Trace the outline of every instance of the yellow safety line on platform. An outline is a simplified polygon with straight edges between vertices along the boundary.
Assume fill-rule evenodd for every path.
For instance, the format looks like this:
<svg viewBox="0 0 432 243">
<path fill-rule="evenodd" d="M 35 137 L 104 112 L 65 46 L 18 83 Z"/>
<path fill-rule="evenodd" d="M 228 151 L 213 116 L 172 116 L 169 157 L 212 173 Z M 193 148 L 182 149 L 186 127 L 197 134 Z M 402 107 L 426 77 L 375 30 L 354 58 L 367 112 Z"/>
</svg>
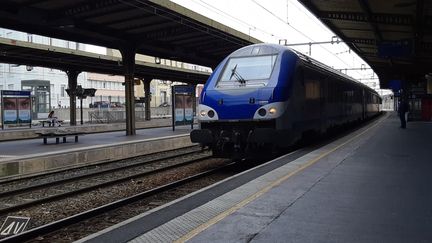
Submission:
<svg viewBox="0 0 432 243">
<path fill-rule="evenodd" d="M 223 219 L 239 209 L 243 207 L 254 200 L 270 190 L 275 187 L 279 185 L 286 180 L 292 176 L 314 164 L 321 159 L 326 156 L 360 136 L 375 127 L 388 117 L 390 115 L 387 115 L 372 126 L 343 143 L 332 149 L 311 160 L 296 170 L 284 176 L 270 184 L 254 194 L 245 199 L 229 209 L 221 213 L 210 220 L 191 231 L 174 242 L 179 243 L 185 242 L 189 240 L 200 233 Z"/>
</svg>

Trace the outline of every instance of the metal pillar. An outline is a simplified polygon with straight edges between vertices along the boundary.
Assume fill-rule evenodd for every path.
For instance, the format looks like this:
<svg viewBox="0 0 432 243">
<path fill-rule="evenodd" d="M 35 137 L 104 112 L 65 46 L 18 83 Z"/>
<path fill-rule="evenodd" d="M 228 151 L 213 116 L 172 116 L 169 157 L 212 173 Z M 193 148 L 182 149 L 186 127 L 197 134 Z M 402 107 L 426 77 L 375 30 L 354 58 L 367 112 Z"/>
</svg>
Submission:
<svg viewBox="0 0 432 243">
<path fill-rule="evenodd" d="M 122 60 L 125 70 L 125 87 L 126 109 L 126 134 L 127 136 L 136 134 L 135 121 L 135 107 L 134 84 L 134 80 L 135 58 L 135 48 L 131 47 L 125 47 L 120 49 L 122 56 Z"/>
<path fill-rule="evenodd" d="M 145 103 L 145 120 L 150 120 L 151 118 L 151 114 L 150 107 L 151 101 L 150 84 L 152 79 L 148 79 L 143 81 L 144 86 L 145 98 L 146 96 Z"/>
<path fill-rule="evenodd" d="M 82 71 L 72 70 L 68 70 L 66 71 L 65 71 L 68 77 L 68 88 L 70 91 L 69 95 L 70 101 L 70 124 L 71 126 L 75 126 L 76 124 L 76 98 L 77 82 L 77 78 L 79 74 Z"/>
<path fill-rule="evenodd" d="M 83 99 L 81 96 L 80 101 L 80 124 L 83 125 L 83 106 L 82 108 L 83 104 Z"/>
</svg>

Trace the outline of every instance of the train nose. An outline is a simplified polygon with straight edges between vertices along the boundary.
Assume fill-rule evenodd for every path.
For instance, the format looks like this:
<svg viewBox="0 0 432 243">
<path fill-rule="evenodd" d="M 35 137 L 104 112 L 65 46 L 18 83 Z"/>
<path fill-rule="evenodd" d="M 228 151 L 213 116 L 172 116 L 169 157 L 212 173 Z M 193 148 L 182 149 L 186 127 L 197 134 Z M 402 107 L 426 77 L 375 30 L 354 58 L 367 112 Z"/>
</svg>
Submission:
<svg viewBox="0 0 432 243">
<path fill-rule="evenodd" d="M 249 120 L 254 118 L 254 115 L 258 108 L 265 104 L 269 103 L 270 97 L 271 99 L 272 89 L 264 88 L 259 89 L 235 90 L 226 90 L 222 92 L 208 92 L 206 98 L 207 104 L 215 109 L 215 112 L 218 114 L 219 120 L 240 120 L 247 119 Z"/>
</svg>

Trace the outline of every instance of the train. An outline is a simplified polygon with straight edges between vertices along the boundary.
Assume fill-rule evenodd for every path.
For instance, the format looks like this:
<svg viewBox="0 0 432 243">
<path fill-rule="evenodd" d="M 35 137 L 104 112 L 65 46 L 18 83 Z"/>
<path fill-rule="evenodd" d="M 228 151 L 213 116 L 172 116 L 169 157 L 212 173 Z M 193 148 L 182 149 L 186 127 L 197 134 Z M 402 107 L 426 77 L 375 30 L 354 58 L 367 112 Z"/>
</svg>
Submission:
<svg viewBox="0 0 432 243">
<path fill-rule="evenodd" d="M 247 46 L 239 49 L 230 54 L 216 67 L 204 86 L 200 96 L 197 111 L 199 129 L 192 130 L 190 134 L 191 141 L 211 148 L 215 157 L 242 157 L 267 151 L 291 146 L 308 134 L 324 134 L 330 129 L 354 122 L 360 122 L 379 114 L 380 110 L 381 99 L 378 93 L 369 87 L 342 73 L 301 53 L 281 45 L 264 43 Z"/>
</svg>

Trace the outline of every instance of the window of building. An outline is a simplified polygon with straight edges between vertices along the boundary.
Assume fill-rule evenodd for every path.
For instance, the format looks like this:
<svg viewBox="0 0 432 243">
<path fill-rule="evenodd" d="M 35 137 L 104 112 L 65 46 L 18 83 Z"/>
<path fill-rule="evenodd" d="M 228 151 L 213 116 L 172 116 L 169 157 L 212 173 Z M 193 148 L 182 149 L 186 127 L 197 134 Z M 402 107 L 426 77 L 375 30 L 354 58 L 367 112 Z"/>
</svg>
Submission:
<svg viewBox="0 0 432 243">
<path fill-rule="evenodd" d="M 50 84 L 50 91 L 51 97 L 53 100 L 54 96 L 54 84 Z"/>
<path fill-rule="evenodd" d="M 106 82 L 103 82 L 103 87 L 105 90 L 106 86 Z"/>
<path fill-rule="evenodd" d="M 167 92 L 165 91 L 160 91 L 160 102 L 163 103 L 167 102 Z"/>
<path fill-rule="evenodd" d="M 27 41 L 29 42 L 33 42 L 33 35 L 31 34 L 27 34 Z"/>
<path fill-rule="evenodd" d="M 13 90 L 14 88 L 14 84 L 8 84 L 8 90 Z"/>
<path fill-rule="evenodd" d="M 65 97 L 65 90 L 66 86 L 65 85 L 61 85 L 61 90 L 60 94 L 61 92 L 61 97 Z"/>
</svg>

